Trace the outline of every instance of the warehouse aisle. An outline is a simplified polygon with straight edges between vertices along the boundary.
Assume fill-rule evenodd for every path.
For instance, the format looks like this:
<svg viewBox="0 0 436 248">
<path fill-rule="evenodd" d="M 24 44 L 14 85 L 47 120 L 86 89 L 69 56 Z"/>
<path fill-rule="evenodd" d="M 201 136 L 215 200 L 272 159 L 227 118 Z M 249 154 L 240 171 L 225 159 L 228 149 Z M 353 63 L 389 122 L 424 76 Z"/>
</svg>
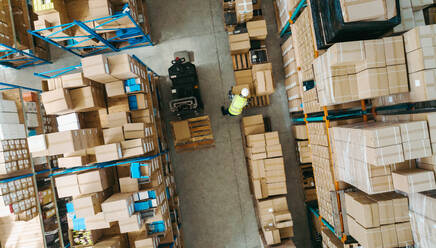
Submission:
<svg viewBox="0 0 436 248">
<path fill-rule="evenodd" d="M 160 75 L 167 76 L 174 51 L 185 50 L 194 52 L 194 63 L 197 67 L 203 99 L 205 103 L 205 112 L 211 117 L 213 130 L 217 147 L 205 150 L 178 154 L 172 153 L 175 169 L 175 175 L 181 202 L 183 229 L 186 247 L 193 248 L 207 247 L 220 248 L 251 248 L 260 247 L 259 237 L 250 193 L 239 124 L 239 118 L 221 117 L 220 105 L 228 104 L 227 93 L 234 81 L 231 58 L 229 51 L 227 35 L 224 31 L 221 2 L 217 0 L 146 0 L 152 28 L 152 38 L 159 41 L 157 46 L 125 51 L 137 56 Z M 271 98 L 272 106 L 251 110 L 244 114 L 260 114 L 271 117 L 272 129 L 279 131 L 285 159 L 288 187 L 288 203 L 294 220 L 295 242 L 298 247 L 310 247 L 310 237 L 304 204 L 304 198 L 295 157 L 295 149 L 291 135 L 283 73 L 281 54 L 275 21 L 272 2 L 264 0 L 263 5 L 264 15 L 268 24 L 268 52 L 273 65 L 273 72 L 276 84 L 276 92 Z M 79 59 L 54 47 L 55 64 L 15 71 L 10 69 L 0 70 L 0 82 L 22 82 L 26 86 L 40 88 L 39 79 L 33 76 L 33 70 L 39 72 L 79 64 Z M 163 100 L 168 103 L 170 81 L 164 76 L 161 80 Z M 166 105 L 163 114 L 168 117 Z"/>
</svg>

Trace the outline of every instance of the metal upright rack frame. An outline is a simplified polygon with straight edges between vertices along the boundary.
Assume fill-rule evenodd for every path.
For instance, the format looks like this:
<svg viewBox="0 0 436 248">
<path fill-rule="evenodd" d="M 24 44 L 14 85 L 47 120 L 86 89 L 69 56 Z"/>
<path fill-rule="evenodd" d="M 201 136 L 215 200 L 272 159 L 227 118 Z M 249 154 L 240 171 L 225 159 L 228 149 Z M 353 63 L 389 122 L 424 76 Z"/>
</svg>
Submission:
<svg viewBox="0 0 436 248">
<path fill-rule="evenodd" d="M 140 47 L 150 46 L 154 45 L 151 39 L 150 34 L 145 32 L 133 18 L 129 11 L 127 11 L 110 16 L 86 21 L 73 20 L 73 22 L 69 23 L 37 30 L 29 30 L 28 32 L 34 36 L 39 38 L 55 46 L 80 57 L 85 57 L 103 53 L 113 52 L 117 52 L 128 49 Z M 125 28 L 116 28 L 109 26 L 115 23 L 120 19 L 128 20 L 133 27 Z M 72 36 L 64 35 L 58 35 L 59 33 L 72 29 L 80 29 L 85 35 Z M 97 40 L 102 44 L 96 45 L 79 46 L 83 43 L 92 40 Z M 99 34 L 106 32 L 112 32 L 116 30 L 116 34 L 114 37 L 106 38 Z M 128 42 L 130 45 L 123 47 L 117 47 L 117 44 L 122 42 Z M 93 23 L 100 23 L 94 27 Z M 44 35 L 45 32 L 49 32 L 49 34 Z"/>
</svg>

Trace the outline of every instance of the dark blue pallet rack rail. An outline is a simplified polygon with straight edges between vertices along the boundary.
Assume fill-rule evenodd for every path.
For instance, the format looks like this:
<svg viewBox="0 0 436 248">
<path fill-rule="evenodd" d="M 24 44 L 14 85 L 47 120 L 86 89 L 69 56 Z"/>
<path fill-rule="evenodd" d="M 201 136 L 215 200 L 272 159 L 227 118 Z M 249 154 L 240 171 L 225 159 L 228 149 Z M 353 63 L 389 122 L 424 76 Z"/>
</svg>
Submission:
<svg viewBox="0 0 436 248">
<path fill-rule="evenodd" d="M 125 11 L 111 16 L 85 21 L 74 20 L 73 22 L 69 23 L 37 30 L 29 30 L 28 32 L 34 36 L 39 38 L 57 47 L 81 57 L 85 57 L 108 52 L 118 52 L 123 50 L 154 45 L 152 41 L 149 33 L 146 34 L 139 24 L 135 21 L 129 11 Z M 115 28 L 110 26 L 118 22 L 120 20 L 127 21 L 131 27 L 125 28 Z M 64 33 L 74 29 L 78 29 L 82 31 L 83 35 L 74 36 L 70 36 Z M 116 32 L 114 36 L 109 38 L 106 38 L 99 34 L 106 32 Z M 97 45 L 89 45 L 81 46 L 82 43 L 98 40 L 101 44 Z M 123 47 L 117 46 L 123 42 L 127 42 L 129 44 Z"/>
<path fill-rule="evenodd" d="M 282 37 L 286 35 L 291 33 L 290 28 L 290 24 L 294 23 L 296 20 L 298 16 L 305 7 L 307 7 L 307 5 L 306 0 L 300 0 L 300 1 L 293 12 L 292 13 L 289 21 L 282 29 L 280 33 L 280 37 Z"/>
</svg>

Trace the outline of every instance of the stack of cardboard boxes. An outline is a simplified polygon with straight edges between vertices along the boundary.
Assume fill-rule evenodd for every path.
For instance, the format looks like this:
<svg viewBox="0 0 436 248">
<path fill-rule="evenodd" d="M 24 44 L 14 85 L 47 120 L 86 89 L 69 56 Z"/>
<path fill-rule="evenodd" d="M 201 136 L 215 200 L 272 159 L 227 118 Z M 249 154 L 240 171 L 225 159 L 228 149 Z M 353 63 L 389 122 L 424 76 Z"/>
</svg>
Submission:
<svg viewBox="0 0 436 248">
<path fill-rule="evenodd" d="M 278 132 L 265 132 L 265 129 L 262 115 L 254 115 L 256 116 L 244 117 L 242 120 L 242 129 L 246 146 L 245 152 L 249 169 L 250 183 L 257 207 L 257 214 L 265 240 L 268 245 L 278 244 L 282 242 L 281 239 L 285 239 L 293 236 L 293 225 L 291 213 L 289 212 L 286 198 L 282 196 L 287 194 L 285 169 L 281 146 L 279 141 Z"/>
<path fill-rule="evenodd" d="M 290 20 L 290 14 L 292 10 L 296 7 L 297 1 L 293 0 L 276 0 L 275 3 L 277 9 L 276 16 L 277 23 L 278 29 L 279 31 L 283 29 L 287 24 Z"/>
<path fill-rule="evenodd" d="M 246 28 L 229 31 L 229 38 L 230 52 L 232 56 L 234 73 L 236 83 L 232 90 L 232 94 L 239 94 L 244 87 L 250 89 L 250 97 L 263 96 L 271 95 L 274 91 L 274 83 L 272 73 L 272 64 L 268 63 L 268 59 L 265 41 L 267 33 L 266 21 L 260 16 L 253 16 L 254 9 L 260 8 L 260 0 L 256 5 L 250 0 L 235 0 L 234 7 L 225 2 L 225 6 L 228 7 L 227 11 L 235 9 L 237 22 L 246 24 Z"/>
<path fill-rule="evenodd" d="M 328 49 L 326 53 L 319 57 L 314 62 L 314 71 L 317 84 L 317 89 L 320 105 L 325 106 L 345 103 L 358 100 L 378 97 L 388 95 L 408 92 L 408 82 L 403 41 L 402 36 L 373 40 L 336 43 Z"/>
<path fill-rule="evenodd" d="M 1 216 L 2 217 L 12 216 L 17 221 L 28 221 L 37 216 L 38 215 L 36 195 L 35 194 L 35 187 L 34 182 L 32 177 L 23 177 L 25 178 L 12 179 L 7 182 L 0 183 L 1 196 L 0 194 Z"/>
<path fill-rule="evenodd" d="M 302 111 L 302 102 L 300 90 L 300 85 L 295 58 L 295 54 L 294 49 L 292 44 L 293 40 L 290 36 L 281 46 L 282 52 L 284 71 L 285 69 L 285 85 L 288 98 L 288 108 L 290 113 L 295 112 Z"/>
<path fill-rule="evenodd" d="M 401 122 L 397 123 L 389 122 L 360 123 L 332 128 L 332 136 L 334 145 L 335 167 L 339 179 L 352 185 L 369 194 L 388 192 L 396 189 L 393 179 L 394 174 L 398 171 L 413 168 L 415 167 L 414 161 L 409 160 L 431 156 L 432 155 L 426 121 L 413 121 L 411 122 Z"/>
<path fill-rule="evenodd" d="M 375 195 L 368 195 L 360 191 L 358 192 L 351 192 L 345 193 L 345 204 L 349 231 L 352 236 L 359 241 L 360 244 L 365 247 L 401 247 L 414 245 L 413 240 L 411 226 L 409 220 L 408 201 L 407 197 L 394 192 Z"/>
<path fill-rule="evenodd" d="M 409 0 L 400 0 L 399 3 L 400 7 L 401 23 L 393 28 L 393 33 L 401 33 L 409 30 L 415 27 L 422 26 L 426 25 L 424 11 L 424 9 L 435 2 L 431 0 L 421 0 L 417 1 Z"/>
<path fill-rule="evenodd" d="M 436 219 L 435 209 L 436 207 L 436 190 L 430 190 L 409 195 L 409 210 L 410 220 L 412 227 L 413 232 L 413 236 L 415 243 L 418 247 L 430 247 L 434 246 L 436 230 L 435 231 Z"/>
</svg>

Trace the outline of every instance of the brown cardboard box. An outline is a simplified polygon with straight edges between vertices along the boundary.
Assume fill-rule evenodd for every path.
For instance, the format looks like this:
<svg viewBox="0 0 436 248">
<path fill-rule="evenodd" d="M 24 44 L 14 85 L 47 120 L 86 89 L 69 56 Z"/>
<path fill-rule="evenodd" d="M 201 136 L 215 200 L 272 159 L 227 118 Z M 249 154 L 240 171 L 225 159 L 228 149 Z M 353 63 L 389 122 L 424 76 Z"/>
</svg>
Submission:
<svg viewBox="0 0 436 248">
<path fill-rule="evenodd" d="M 376 227 L 380 226 L 380 221 L 379 208 L 377 202 L 373 200 L 366 197 L 365 193 L 359 192 L 350 192 L 345 194 L 345 199 L 347 214 L 351 216 L 356 221 L 365 228 L 369 228 Z"/>
<path fill-rule="evenodd" d="M 115 127 L 113 128 L 103 129 L 103 133 L 104 143 L 106 144 L 119 143 L 125 140 L 125 137 L 123 131 L 123 127 Z"/>
<path fill-rule="evenodd" d="M 55 179 L 56 186 L 59 198 L 74 196 L 80 195 L 80 191 L 78 183 L 77 174 L 72 174 L 70 175 L 65 175 L 57 177 Z"/>
<path fill-rule="evenodd" d="M 398 240 L 398 245 L 399 247 L 403 247 L 410 246 L 414 244 L 413 239 L 413 237 L 410 222 L 406 222 L 402 223 L 399 223 L 395 224 Z"/>
<path fill-rule="evenodd" d="M 293 134 L 295 139 L 305 140 L 307 139 L 307 135 L 306 126 L 304 125 L 293 125 L 292 128 Z"/>
<path fill-rule="evenodd" d="M 129 123 L 129 114 L 126 112 L 118 112 L 114 113 L 111 113 L 107 115 L 107 126 L 101 126 L 104 128 L 106 127 L 110 128 L 119 127 Z"/>
<path fill-rule="evenodd" d="M 111 75 L 110 76 L 110 71 L 107 57 L 104 55 L 97 55 L 89 57 L 83 58 L 81 60 L 82 65 L 83 73 L 85 77 L 97 82 L 102 83 L 109 83 L 115 81 L 117 81 L 117 78 L 116 78 Z"/>
<path fill-rule="evenodd" d="M 398 64 L 400 65 L 387 66 L 386 71 L 387 69 L 387 75 L 389 87 L 389 94 L 391 94 L 404 93 L 409 92 L 409 83 L 406 65 L 404 64 Z"/>
<path fill-rule="evenodd" d="M 107 99 L 108 109 L 109 114 L 120 112 L 129 112 L 130 110 L 128 98 L 127 96 L 120 96 L 122 97 L 113 98 L 109 98 Z"/>
<path fill-rule="evenodd" d="M 368 195 L 368 199 L 369 198 L 377 202 L 378 208 L 380 225 L 386 225 L 395 223 L 395 218 L 394 211 L 392 211 L 394 208 L 393 201 L 392 197 L 388 197 L 390 196 L 386 194 L 377 194 L 373 195 Z"/>
<path fill-rule="evenodd" d="M 265 131 L 265 129 L 262 115 L 255 115 L 253 116 L 243 117 L 242 120 L 242 126 L 244 130 L 244 135 L 257 134 L 266 132 Z"/>
<path fill-rule="evenodd" d="M 383 247 L 398 247 L 398 240 L 396 226 L 395 224 L 391 224 L 389 225 L 384 225 L 380 227 L 383 245 Z"/>
<path fill-rule="evenodd" d="M 347 218 L 349 231 L 350 233 L 362 246 L 367 247 L 383 247 L 383 243 L 382 238 L 380 227 L 366 229 L 358 223 L 350 216 L 348 214 Z"/>
<path fill-rule="evenodd" d="M 404 142 L 402 145 L 403 145 L 403 149 L 404 155 L 405 160 L 410 160 L 414 159 L 427 157 L 431 156 L 432 152 L 429 139 L 424 139 L 420 140 Z"/>
<path fill-rule="evenodd" d="M 115 82 L 107 83 L 105 84 L 105 88 L 107 96 L 110 97 L 115 97 L 122 96 L 126 95 L 126 94 L 123 81 L 113 81 Z"/>
<path fill-rule="evenodd" d="M 190 129 L 189 128 L 188 121 L 179 121 L 175 122 L 171 122 L 173 129 L 173 135 L 174 133 L 176 143 L 183 143 L 189 141 L 191 137 Z"/>
<path fill-rule="evenodd" d="M 55 77 L 57 78 L 53 78 L 47 79 L 48 89 L 50 91 L 54 91 L 52 90 L 63 88 L 62 80 L 61 77 Z"/>
<path fill-rule="evenodd" d="M 283 156 L 282 149 L 281 145 L 279 144 L 275 144 L 277 145 L 268 145 L 266 146 L 267 158 L 270 158 L 279 157 Z"/>
<path fill-rule="evenodd" d="M 96 19 L 105 17 L 113 15 L 112 5 L 110 1 L 108 0 L 89 0 L 88 2 L 90 19 Z"/>
<path fill-rule="evenodd" d="M 250 135 L 246 136 L 247 144 L 248 147 L 256 147 L 258 146 L 265 147 L 266 145 L 265 135 L 263 134 L 256 134 L 254 135 Z"/>
<path fill-rule="evenodd" d="M 393 172 L 392 174 L 394 186 L 395 190 L 399 190 L 406 193 L 413 193 L 428 190 L 435 189 L 436 187 L 434 175 L 433 171 L 429 171 L 421 169 L 411 169 Z"/>
<path fill-rule="evenodd" d="M 118 160 L 122 158 L 122 152 L 120 143 L 113 143 L 115 144 L 110 144 L 98 146 L 94 147 L 95 153 L 96 158 L 97 162 L 106 162 L 116 160 Z"/>
<path fill-rule="evenodd" d="M 58 89 L 41 93 L 41 100 L 44 106 L 45 110 L 48 115 L 59 114 L 70 112 L 72 111 L 73 105 L 70 96 L 69 92 L 65 89 L 60 88 L 62 89 Z"/>
<path fill-rule="evenodd" d="M 103 91 L 101 87 L 88 86 L 80 88 L 76 89 L 69 90 L 73 107 L 75 112 L 87 112 L 97 110 L 105 107 L 104 99 L 104 95 Z"/>
<path fill-rule="evenodd" d="M 412 29 L 404 34 L 404 40 L 406 53 L 409 53 L 418 49 L 425 47 L 432 47 L 436 46 L 436 25 L 428 25 L 426 26 L 422 26 L 416 27 Z"/>
<path fill-rule="evenodd" d="M 138 192 L 139 190 L 139 188 L 138 179 L 134 178 L 126 177 L 122 177 L 124 178 L 119 178 L 119 181 L 121 193 L 125 193 Z"/>
<path fill-rule="evenodd" d="M 364 99 L 377 97 L 387 95 L 389 94 L 389 87 L 387 73 L 386 68 L 373 68 L 362 71 L 357 74 L 358 88 L 358 95 L 360 99 Z"/>
<path fill-rule="evenodd" d="M 86 148 L 81 139 L 82 139 L 79 130 L 70 130 L 66 131 L 54 133 L 50 133 L 46 135 L 47 144 L 48 148 L 48 153 L 51 155 L 57 155 L 81 150 Z"/>
<path fill-rule="evenodd" d="M 140 93 L 138 94 L 130 95 L 131 97 L 134 96 L 136 100 L 136 101 L 137 108 L 131 110 L 137 110 L 144 109 L 148 108 L 148 104 L 147 102 L 146 95 L 142 93 Z"/>
<path fill-rule="evenodd" d="M 134 205 L 132 195 L 131 193 L 116 193 L 107 199 L 101 204 L 102 210 L 105 216 L 106 221 L 110 222 L 117 221 L 128 218 L 133 215 L 134 209 Z"/>
<path fill-rule="evenodd" d="M 259 40 L 265 40 L 267 35 L 267 31 L 266 22 L 265 20 L 259 20 L 257 21 L 251 21 L 247 22 L 247 28 L 250 39 Z"/>
<path fill-rule="evenodd" d="M 279 230 L 275 228 L 265 227 L 265 229 L 263 231 L 266 242 L 269 245 L 278 244 L 281 242 Z"/>
<path fill-rule="evenodd" d="M 406 62 L 403 37 L 401 36 L 394 36 L 392 37 L 387 37 L 383 38 L 384 46 L 386 61 L 386 65 L 388 66 L 405 64 Z"/>
<path fill-rule="evenodd" d="M 109 187 L 113 184 L 113 176 L 111 170 L 111 168 L 107 168 L 105 169 L 99 169 L 79 174 L 78 174 L 77 178 L 81 194 L 88 194 L 106 190 Z"/>
<path fill-rule="evenodd" d="M 408 198 L 400 194 L 393 192 L 388 192 L 390 193 L 385 193 L 389 199 L 392 199 L 394 216 L 395 220 L 394 222 L 397 223 L 402 222 L 409 221 L 409 217 L 408 210 L 409 209 Z"/>
<path fill-rule="evenodd" d="M 436 190 L 429 190 L 431 191 L 427 191 L 416 193 L 417 194 L 412 194 L 409 196 L 410 200 L 410 210 L 417 214 L 422 215 L 420 216 L 425 216 L 425 218 L 433 220 L 436 220 L 436 213 L 435 209 L 436 205 Z"/>
<path fill-rule="evenodd" d="M 414 141 L 418 140 L 429 139 L 429 135 L 428 131 L 427 122 L 425 121 L 408 121 L 406 122 L 402 122 L 398 124 L 400 128 L 401 134 L 402 142 Z"/>
<path fill-rule="evenodd" d="M 131 216 L 132 217 L 120 219 L 118 223 L 119 223 L 120 229 L 120 233 L 125 233 L 139 231 L 141 230 L 143 223 L 143 221 L 140 213 L 136 213 Z"/>
<path fill-rule="evenodd" d="M 128 123 L 123 125 L 124 135 L 125 139 L 130 139 L 145 138 L 145 127 L 144 123 Z"/>
<path fill-rule="evenodd" d="M 374 40 L 365 40 L 364 43 L 365 60 L 362 60 L 364 61 L 357 64 L 356 65 L 356 72 L 359 72 L 367 69 L 374 68 L 386 67 L 386 63 L 385 50 L 384 43 L 382 39 L 376 39 Z"/>
<path fill-rule="evenodd" d="M 328 49 L 327 54 L 329 57 L 331 66 L 352 65 L 358 63 L 363 62 L 365 58 L 364 43 L 363 41 L 351 41 L 353 42 L 348 42 L 336 43 Z"/>
<path fill-rule="evenodd" d="M 143 122 L 148 124 L 153 122 L 153 119 L 151 118 L 150 111 L 149 109 L 145 109 L 143 110 L 139 110 L 131 111 L 131 118 L 132 122 L 136 123 Z"/>
<path fill-rule="evenodd" d="M 257 71 L 255 75 L 256 75 L 254 83 L 256 91 L 256 96 L 270 95 L 274 93 L 274 87 L 272 75 L 272 71 L 270 70 L 266 70 L 264 71 Z"/>
<path fill-rule="evenodd" d="M 105 190 L 107 191 L 98 192 L 89 194 L 81 195 L 78 197 L 73 199 L 74 211 L 77 218 L 83 218 L 92 217 L 102 212 L 101 205 L 101 203 L 109 197 L 112 192 L 111 190 Z"/>
<path fill-rule="evenodd" d="M 110 70 L 110 74 L 114 77 L 120 80 L 126 80 L 131 78 L 135 78 L 139 76 L 133 71 L 135 71 L 134 66 L 135 66 L 130 55 L 128 54 L 120 54 L 116 55 L 113 55 L 108 57 L 109 68 Z"/>
<path fill-rule="evenodd" d="M 236 85 L 247 85 L 251 86 L 248 88 L 251 90 L 253 83 L 253 79 L 251 70 L 241 70 L 239 71 L 234 71 L 236 83 Z"/>
<path fill-rule="evenodd" d="M 421 48 L 406 54 L 407 56 L 407 62 L 409 73 L 413 73 L 418 71 L 430 69 L 436 69 L 436 57 L 435 59 L 436 51 L 436 47 L 425 47 Z"/>
<path fill-rule="evenodd" d="M 95 215 L 86 217 L 85 220 L 86 231 L 87 230 L 94 230 L 110 228 L 111 227 L 110 223 L 106 221 L 105 217 L 103 212 L 100 212 Z M 101 209 L 101 205 L 100 203 L 100 207 Z"/>
<path fill-rule="evenodd" d="M 357 1 L 345 0 L 341 0 L 342 14 L 343 12 L 344 22 L 350 22 L 370 20 L 379 19 L 384 20 L 388 19 L 386 1 L 380 0 L 361 0 Z"/>
<path fill-rule="evenodd" d="M 141 155 L 145 153 L 144 144 L 144 140 L 142 139 L 135 139 L 131 140 L 128 140 L 121 142 L 121 146 L 123 158 L 126 158 L 133 157 Z"/>
<path fill-rule="evenodd" d="M 236 85 L 232 87 L 232 94 L 235 95 L 240 95 L 242 91 L 242 89 L 247 88 L 245 89 L 249 89 L 249 93 L 248 97 L 249 99 L 252 95 L 253 91 L 252 89 L 251 91 L 252 85 L 247 84 L 244 84 L 240 85 Z M 251 76 L 251 73 L 250 74 Z"/>
<path fill-rule="evenodd" d="M 251 47 L 248 33 L 243 33 L 241 34 L 229 35 L 229 39 L 230 47 L 231 54 L 246 53 L 248 52 Z"/>
<path fill-rule="evenodd" d="M 436 99 L 436 69 L 432 69 L 430 70 L 424 70 L 417 72 L 409 74 L 410 88 L 410 96 L 411 100 L 416 101 L 424 101 Z"/>
<path fill-rule="evenodd" d="M 253 17 L 253 4 L 252 0 L 235 0 L 235 10 L 238 24 L 239 23 L 243 23 L 252 19 Z"/>
<path fill-rule="evenodd" d="M 62 87 L 65 88 L 74 88 L 83 87 L 87 86 L 91 84 L 91 80 L 88 79 L 84 77 L 82 72 L 77 73 L 69 74 L 61 76 L 62 83 Z"/>
<path fill-rule="evenodd" d="M 71 157 L 66 157 L 58 158 L 58 167 L 63 168 L 70 168 L 87 165 L 88 161 L 88 160 L 87 156 L 75 156 Z"/>
</svg>

